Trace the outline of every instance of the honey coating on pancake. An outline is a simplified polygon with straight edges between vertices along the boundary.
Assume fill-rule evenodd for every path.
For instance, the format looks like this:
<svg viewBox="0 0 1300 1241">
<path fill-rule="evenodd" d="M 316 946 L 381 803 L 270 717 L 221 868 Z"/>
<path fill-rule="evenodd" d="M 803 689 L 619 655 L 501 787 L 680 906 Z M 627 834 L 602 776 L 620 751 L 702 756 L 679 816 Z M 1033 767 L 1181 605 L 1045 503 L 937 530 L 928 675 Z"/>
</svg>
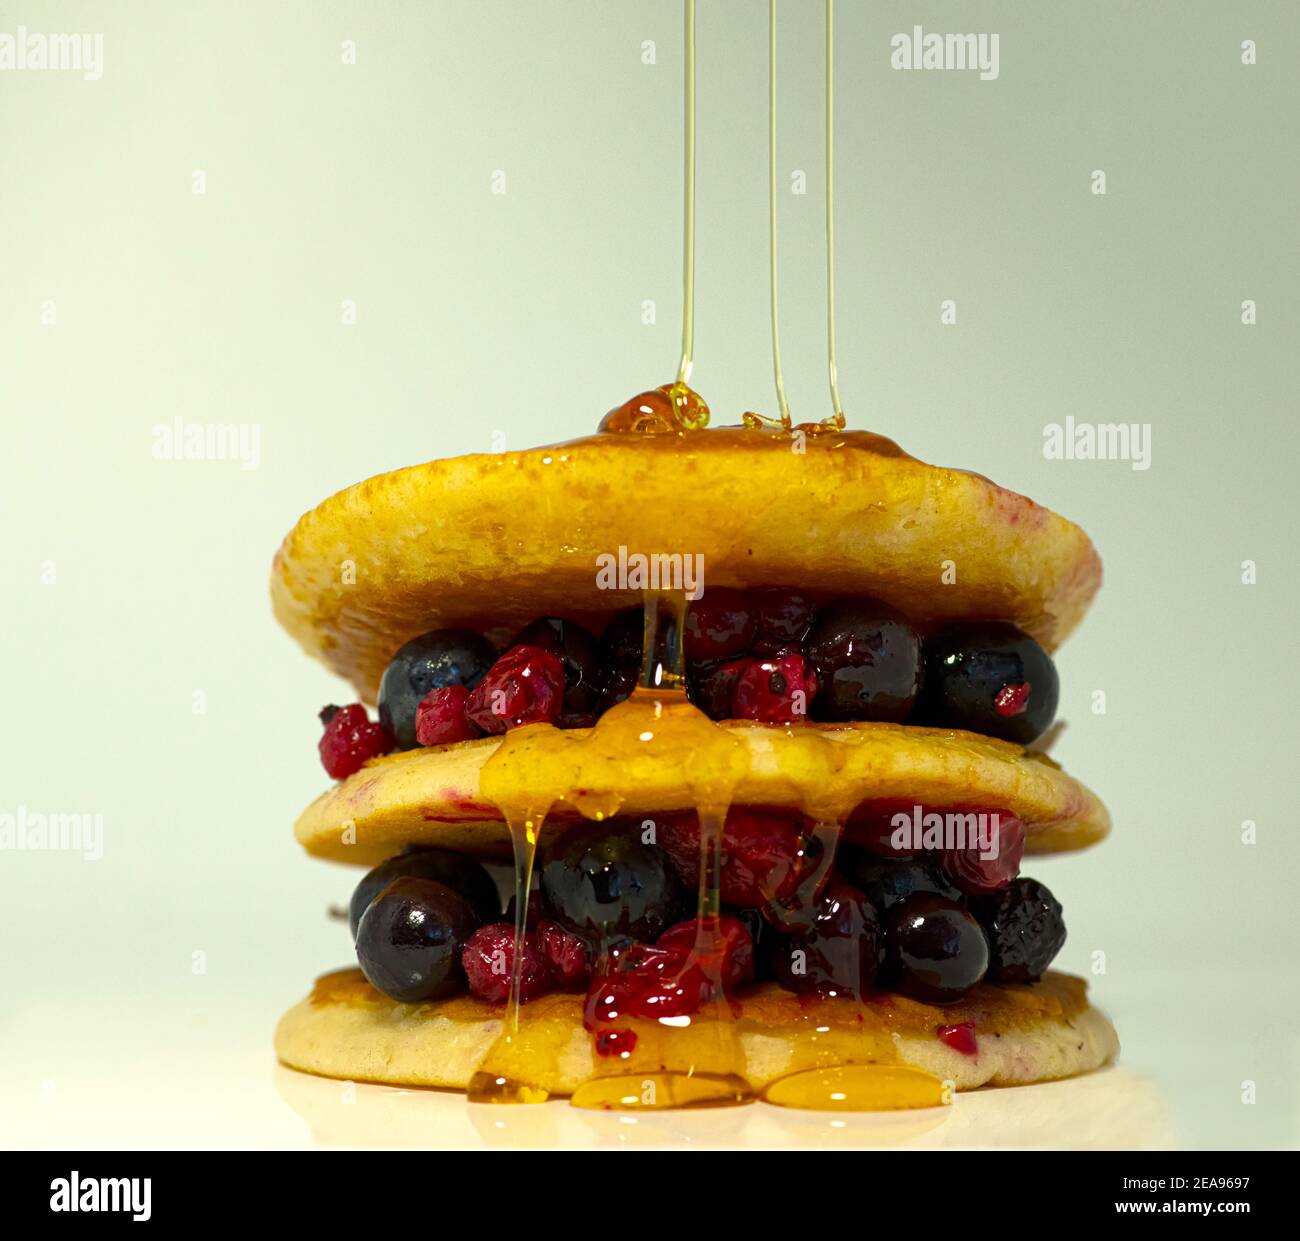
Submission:
<svg viewBox="0 0 1300 1241">
<path fill-rule="evenodd" d="M 986 1085 L 1015 1085 L 1075 1075 L 1107 1064 L 1118 1053 L 1118 1040 L 1108 1019 L 1088 1004 L 1086 982 L 1069 975 L 1050 971 L 1036 984 L 1014 987 L 980 983 L 959 1003 L 939 1007 L 887 992 L 873 993 L 867 1006 L 891 1033 L 900 1059 L 967 1090 Z M 402 1005 L 377 992 L 357 969 L 346 969 L 319 977 L 310 995 L 283 1017 L 276 1035 L 277 1055 L 289 1066 L 326 1076 L 409 1085 L 463 1089 L 499 1030 L 503 1009 L 464 995 L 429 1004 Z M 766 982 L 739 991 L 735 1019 L 746 1058 L 745 1075 L 757 1089 L 788 1071 L 811 1024 L 824 1028 L 849 1064 L 855 1060 L 855 1000 L 801 997 Z M 554 1095 L 566 1095 L 589 1077 L 595 1067 L 590 1038 L 582 1026 L 582 996 L 552 993 L 527 1003 L 520 1021 L 533 1028 L 529 1044 L 547 1050 L 536 1057 L 536 1078 Z M 944 1045 L 937 1037 L 938 1027 L 970 1022 L 976 1028 L 977 1055 L 968 1057 Z M 708 1031 L 677 1030 L 672 1037 L 708 1041 Z"/>
<path fill-rule="evenodd" d="M 879 723 L 822 725 L 806 722 L 786 728 L 729 721 L 718 726 L 745 744 L 746 766 L 732 796 L 732 804 L 789 807 L 840 823 L 863 801 L 920 803 L 928 810 L 984 808 L 1014 814 L 1025 823 L 1029 854 L 1068 851 L 1098 842 L 1109 832 L 1110 818 L 1100 799 L 1045 757 L 1009 743 L 964 732 Z M 318 798 L 296 822 L 295 837 L 313 856 L 370 866 L 410 845 L 433 845 L 506 861 L 511 855 L 510 835 L 498 810 L 481 789 L 482 768 L 501 745 L 499 737 L 452 744 L 380 758 Z M 617 798 L 617 813 L 646 814 L 695 809 L 670 754 L 661 763 L 639 766 L 634 780 L 618 779 L 618 788 L 583 790 L 586 798 Z M 576 809 L 557 807 L 547 819 L 553 824 L 578 817 Z M 576 741 L 591 730 L 565 730 Z"/>
<path fill-rule="evenodd" d="M 352 683 L 364 701 L 373 702 L 382 670 L 401 643 L 433 628 L 465 626 L 500 642 L 539 615 L 564 615 L 597 628 L 617 610 L 641 603 L 640 593 L 600 590 L 596 582 L 596 558 L 623 546 L 646 554 L 676 551 L 704 557 L 706 587 L 781 585 L 834 594 L 866 594 L 892 604 L 922 628 L 955 620 L 995 619 L 1013 622 L 1052 651 L 1078 623 L 1100 584 L 1100 559 L 1081 529 L 1030 500 L 972 473 L 926 465 L 879 436 L 849 431 L 807 438 L 799 452 L 785 433 L 721 427 L 680 436 L 599 435 L 548 448 L 440 460 L 382 475 L 340 492 L 300 519 L 277 553 L 270 584 L 275 615 L 302 647 Z M 956 582 L 940 581 L 947 564 L 956 566 Z"/>
</svg>

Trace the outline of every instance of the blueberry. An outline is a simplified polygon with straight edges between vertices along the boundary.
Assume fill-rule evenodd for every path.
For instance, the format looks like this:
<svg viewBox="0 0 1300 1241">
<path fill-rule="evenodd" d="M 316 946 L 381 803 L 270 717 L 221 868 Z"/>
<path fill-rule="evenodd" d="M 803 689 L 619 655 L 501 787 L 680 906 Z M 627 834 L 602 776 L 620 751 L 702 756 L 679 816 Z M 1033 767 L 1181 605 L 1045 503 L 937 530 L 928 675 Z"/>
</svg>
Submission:
<svg viewBox="0 0 1300 1241">
<path fill-rule="evenodd" d="M 903 993 L 923 1002 L 943 1004 L 958 1000 L 986 974 L 990 954 L 983 930 L 973 916 L 955 902 L 938 895 L 919 893 L 898 904 L 885 922 L 886 968 L 890 982 Z"/>
<path fill-rule="evenodd" d="M 628 697 L 638 684 L 642 668 L 644 637 L 644 614 L 641 606 L 620 612 L 607 626 L 600 640 L 600 656 L 606 670 L 605 707 L 612 706 Z"/>
<path fill-rule="evenodd" d="M 727 906 L 724 911 L 738 919 L 746 929 L 752 942 L 755 971 L 754 976 L 755 981 L 771 980 L 776 977 L 772 964 L 773 944 L 777 937 L 776 931 L 757 908 Z"/>
<path fill-rule="evenodd" d="M 462 854 L 436 849 L 413 849 L 387 860 L 367 873 L 354 891 L 349 908 L 349 922 L 354 941 L 357 937 L 359 924 L 368 906 L 381 891 L 398 878 L 412 876 L 444 883 L 468 902 L 481 922 L 497 921 L 501 914 L 499 894 L 492 878 L 479 862 Z"/>
<path fill-rule="evenodd" d="M 575 827 L 544 845 L 539 884 L 550 915 L 576 932 L 599 943 L 620 936 L 650 942 L 689 912 L 684 889 L 664 849 L 643 842 L 639 823 L 613 823 Z"/>
<path fill-rule="evenodd" d="M 404 644 L 391 659 L 381 679 L 378 704 L 380 721 L 396 739 L 400 749 L 411 749 L 417 746 L 415 715 L 417 705 L 430 690 L 456 685 L 474 688 L 487 672 L 496 658 L 496 650 L 480 635 L 467 630 L 445 629 L 427 633 Z"/>
<path fill-rule="evenodd" d="M 1027 745 L 1048 729 L 1056 715 L 1059 688 L 1057 673 L 1052 660 L 1038 643 L 1009 623 L 986 623 L 948 628 L 927 639 L 924 645 L 926 685 L 919 712 L 927 723 L 976 732 Z"/>
<path fill-rule="evenodd" d="M 836 866 L 846 879 L 860 889 L 882 914 L 888 914 L 896 905 L 918 893 L 926 893 L 944 897 L 955 902 L 960 900 L 961 893 L 936 865 L 926 860 L 896 860 L 879 858 L 860 846 L 844 845 L 837 856 Z"/>
<path fill-rule="evenodd" d="M 360 921 L 356 945 L 358 962 L 369 983 L 388 996 L 403 1003 L 417 1003 L 457 993 L 467 985 L 461 959 L 462 948 L 481 923 L 467 901 L 443 883 L 416 876 L 404 876 L 393 881 L 371 901 Z"/>
<path fill-rule="evenodd" d="M 524 645 L 538 647 L 559 657 L 564 667 L 565 688 L 559 721 L 560 727 L 585 727 L 593 725 L 604 707 L 605 673 L 596 638 L 584 627 L 571 621 L 549 617 L 533 621 L 511 640 L 510 646 Z"/>
<path fill-rule="evenodd" d="M 771 963 L 779 982 L 788 989 L 801 992 L 814 991 L 847 994 L 860 998 L 876 980 L 880 957 L 880 923 L 876 909 L 863 893 L 837 877 L 833 877 L 814 908 L 806 925 L 797 935 L 778 937 L 771 954 Z"/>
<path fill-rule="evenodd" d="M 991 956 L 989 980 L 1002 983 L 1030 983 L 1040 978 L 1065 942 L 1066 932 L 1061 905 L 1046 886 L 1030 878 L 1017 878 L 1003 891 L 974 901 L 973 908 L 987 934 Z"/>
<path fill-rule="evenodd" d="M 805 650 L 815 668 L 820 688 L 813 709 L 818 718 L 834 721 L 867 720 L 900 722 L 911 713 L 921 686 L 921 654 L 919 637 L 907 620 L 889 606 L 871 599 L 846 599 L 825 608 L 806 639 Z"/>
<path fill-rule="evenodd" d="M 766 589 L 751 596 L 755 612 L 755 633 L 750 645 L 753 652 L 766 655 L 777 654 L 802 645 L 816 618 L 816 607 L 810 598 L 797 592 L 785 589 Z"/>
</svg>

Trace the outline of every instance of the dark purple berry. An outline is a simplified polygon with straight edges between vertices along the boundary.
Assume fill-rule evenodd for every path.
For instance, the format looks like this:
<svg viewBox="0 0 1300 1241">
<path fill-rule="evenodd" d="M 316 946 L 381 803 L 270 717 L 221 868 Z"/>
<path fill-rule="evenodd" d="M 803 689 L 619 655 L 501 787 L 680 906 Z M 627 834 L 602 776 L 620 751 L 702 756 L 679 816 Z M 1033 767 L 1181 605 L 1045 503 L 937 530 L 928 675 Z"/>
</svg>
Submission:
<svg viewBox="0 0 1300 1241">
<path fill-rule="evenodd" d="M 797 991 L 845 994 L 860 998 L 876 980 L 880 956 L 880 925 L 877 911 L 861 892 L 837 877 L 833 877 L 809 914 L 807 922 L 797 935 L 777 937 L 772 950 L 771 963 L 779 982 L 788 989 Z"/>
<path fill-rule="evenodd" d="M 1058 703 L 1059 683 L 1053 661 L 1036 641 L 1008 623 L 988 623 L 953 627 L 937 633 L 924 641 L 926 687 L 918 714 L 926 723 L 976 732 L 1027 745 L 1041 735 L 1054 721 Z"/>
<path fill-rule="evenodd" d="M 418 704 L 434 689 L 458 686 L 473 689 L 496 660 L 497 654 L 492 645 L 478 633 L 457 629 L 443 629 L 429 632 L 406 643 L 392 657 L 381 679 L 378 703 L 380 722 L 392 733 L 401 749 L 413 749 L 419 744 L 416 732 L 416 712 Z"/>
<path fill-rule="evenodd" d="M 813 708 L 818 718 L 834 721 L 903 721 L 911 712 L 921 687 L 921 650 L 918 635 L 906 619 L 889 606 L 871 599 L 845 599 L 824 608 L 816 625 L 808 636 L 805 649 L 817 673 L 819 691 Z"/>
<path fill-rule="evenodd" d="M 1046 886 L 1033 879 L 1017 878 L 999 893 L 973 901 L 973 907 L 987 934 L 991 959 L 988 977 L 992 981 L 1003 983 L 1030 983 L 1039 979 L 1063 946 L 1067 935 L 1061 905 Z"/>
<path fill-rule="evenodd" d="M 409 875 L 393 881 L 370 902 L 359 923 L 356 945 L 358 962 L 367 979 L 381 992 L 402 1003 L 419 1003 L 453 994 L 463 989 L 466 982 L 461 959 L 463 948 L 480 924 L 468 902 L 441 882 Z"/>
<path fill-rule="evenodd" d="M 990 956 L 983 931 L 974 917 L 954 901 L 927 893 L 919 893 L 898 904 L 887 918 L 885 934 L 887 974 L 891 983 L 901 992 L 920 1001 L 940 1004 L 956 1001 L 985 976 Z"/>
</svg>

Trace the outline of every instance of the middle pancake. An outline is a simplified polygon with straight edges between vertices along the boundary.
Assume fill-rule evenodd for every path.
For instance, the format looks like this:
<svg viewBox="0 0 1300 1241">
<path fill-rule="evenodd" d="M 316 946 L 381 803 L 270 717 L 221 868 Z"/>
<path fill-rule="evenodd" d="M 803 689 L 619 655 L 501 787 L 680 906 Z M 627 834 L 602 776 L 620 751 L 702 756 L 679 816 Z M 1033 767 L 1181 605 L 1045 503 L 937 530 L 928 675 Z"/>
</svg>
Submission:
<svg viewBox="0 0 1300 1241">
<path fill-rule="evenodd" d="M 929 811 L 988 810 L 1014 815 L 1025 824 L 1027 854 L 1077 850 L 1102 840 L 1110 829 L 1109 814 L 1096 796 L 1045 756 L 1006 742 L 963 731 L 883 723 L 826 724 L 804 723 L 786 728 L 731 721 L 719 724 L 744 747 L 745 767 L 731 803 L 787 807 L 820 819 L 842 822 L 865 803 L 908 809 L 917 804 Z M 314 801 L 295 824 L 295 837 L 313 856 L 370 866 L 412 845 L 435 846 L 504 861 L 511 857 L 510 834 L 496 807 L 482 794 L 482 768 L 501 746 L 501 738 L 491 737 L 452 745 L 408 751 L 376 760 Z M 669 764 L 645 764 L 629 753 L 628 766 L 636 765 L 635 778 L 618 782 L 618 814 L 645 815 L 694 809 L 691 794 Z M 550 821 L 572 821 L 582 817 L 570 805 L 556 805 Z M 575 729 L 558 734 L 578 742 L 593 730 Z"/>
</svg>

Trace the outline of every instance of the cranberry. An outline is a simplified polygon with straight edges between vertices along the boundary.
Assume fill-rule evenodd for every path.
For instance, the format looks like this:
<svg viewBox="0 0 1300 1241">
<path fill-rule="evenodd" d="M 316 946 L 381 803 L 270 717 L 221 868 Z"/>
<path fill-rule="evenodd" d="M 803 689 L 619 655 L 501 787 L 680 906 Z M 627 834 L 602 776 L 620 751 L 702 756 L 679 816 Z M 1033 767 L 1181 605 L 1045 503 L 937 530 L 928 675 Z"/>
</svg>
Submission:
<svg viewBox="0 0 1300 1241">
<path fill-rule="evenodd" d="M 510 646 L 535 646 L 558 657 L 563 665 L 564 690 L 559 722 L 561 727 L 590 727 L 604 708 L 606 674 L 595 637 L 581 625 L 560 618 L 548 617 L 535 620 L 517 635 Z"/>
<path fill-rule="evenodd" d="M 685 620 L 684 651 L 689 660 L 717 660 L 730 658 L 746 650 L 755 633 L 756 615 L 748 596 L 742 591 L 726 588 L 711 588 L 698 600 L 690 604 Z"/>
<path fill-rule="evenodd" d="M 789 648 L 801 646 L 816 618 L 816 607 L 809 598 L 796 592 L 783 589 L 771 589 L 758 592 L 753 596 L 756 613 L 756 632 L 750 648 L 761 654 L 773 654 Z"/>
<path fill-rule="evenodd" d="M 416 737 L 421 746 L 430 746 L 468 740 L 481 735 L 477 727 L 469 721 L 465 712 L 471 692 L 464 686 L 451 686 L 432 690 L 417 704 L 415 716 Z"/>
<path fill-rule="evenodd" d="M 614 1057 L 625 1058 L 633 1053 L 637 1044 L 637 1034 L 631 1030 L 610 1030 L 598 1032 L 594 1040 L 596 1055 L 603 1057 Z"/>
<path fill-rule="evenodd" d="M 737 907 L 765 908 L 790 897 L 813 864 L 800 821 L 787 814 L 751 807 L 733 807 L 727 813 L 723 830 L 721 874 L 721 900 Z M 693 886 L 699 881 L 700 843 L 698 819 L 684 816 L 660 820 L 659 841 L 688 885 Z"/>
<path fill-rule="evenodd" d="M 537 647 L 522 645 L 513 647 L 500 656 L 470 696 L 466 712 L 469 719 L 487 733 L 500 733 L 527 723 L 554 722 L 559 718 L 564 693 L 564 670 L 561 661 L 556 655 Z"/>
<path fill-rule="evenodd" d="M 1023 823 L 1011 814 L 989 815 L 990 828 L 995 820 L 997 825 L 991 832 L 994 856 L 986 859 L 978 843 L 943 851 L 939 859 L 943 870 L 962 891 L 974 895 L 986 895 L 1008 886 L 1018 874 L 1025 847 L 1026 835 Z"/>
<path fill-rule="evenodd" d="M 325 770 L 334 779 L 345 779 L 361 769 L 368 760 L 389 753 L 394 747 L 393 739 L 382 724 L 370 720 L 364 706 L 358 703 L 344 707 L 326 706 L 319 715 L 324 731 L 317 746 Z"/>
<path fill-rule="evenodd" d="M 737 917 L 723 914 L 716 923 L 716 941 L 720 954 L 720 960 L 712 960 L 713 952 L 703 958 L 706 973 L 721 978 L 723 988 L 729 988 L 754 977 L 754 946 L 747 928 Z M 697 944 L 698 925 L 696 919 L 676 923 L 659 937 L 658 946 L 678 949 L 690 954 Z"/>
<path fill-rule="evenodd" d="M 896 846 L 893 840 L 896 830 L 893 820 L 894 815 L 901 812 L 911 819 L 913 803 L 886 802 L 864 802 L 854 809 L 845 823 L 845 839 L 860 845 L 879 857 L 899 859 L 912 858 L 914 850 L 907 845 Z"/>
<path fill-rule="evenodd" d="M 798 653 L 788 652 L 781 655 L 754 661 L 741 671 L 734 685 L 732 696 L 732 713 L 735 718 L 761 721 L 765 723 L 787 723 L 806 718 L 811 701 L 817 691 L 817 681 L 812 665 Z"/>
<path fill-rule="evenodd" d="M 961 1054 L 973 1057 L 979 1052 L 973 1023 L 960 1023 L 952 1025 L 944 1025 L 937 1028 L 937 1037 L 946 1045 Z"/>
<path fill-rule="evenodd" d="M 650 1019 L 693 1015 L 714 992 L 703 969 L 685 950 L 631 942 L 628 946 L 608 952 L 598 967 L 586 1003 L 584 1021 L 588 1028 L 630 1017 Z"/>
<path fill-rule="evenodd" d="M 503 1003 L 508 998 L 514 961 L 514 927 L 504 922 L 482 926 L 466 942 L 461 958 L 472 995 L 490 1003 Z M 535 935 L 529 933 L 524 942 L 524 962 L 521 983 L 521 999 L 530 999 L 549 991 L 552 981 L 549 966 Z"/>
<path fill-rule="evenodd" d="M 556 985 L 563 990 L 581 990 L 585 988 L 590 971 L 591 948 L 584 939 L 570 931 L 561 924 L 551 919 L 540 919 L 536 925 L 536 939 L 547 962 Z"/>
</svg>

